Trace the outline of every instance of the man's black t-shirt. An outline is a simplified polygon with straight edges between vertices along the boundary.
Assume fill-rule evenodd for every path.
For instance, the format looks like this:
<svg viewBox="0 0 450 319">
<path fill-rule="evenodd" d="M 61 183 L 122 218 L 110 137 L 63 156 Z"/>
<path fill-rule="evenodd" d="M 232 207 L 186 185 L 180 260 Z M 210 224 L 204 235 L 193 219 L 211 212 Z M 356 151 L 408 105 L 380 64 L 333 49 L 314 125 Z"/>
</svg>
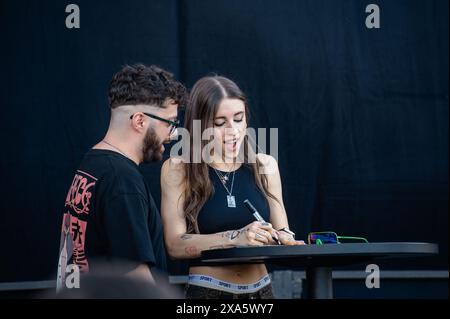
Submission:
<svg viewBox="0 0 450 319">
<path fill-rule="evenodd" d="M 88 272 L 90 268 L 90 261 L 102 261 L 107 262 L 124 261 L 131 265 L 147 264 L 151 267 L 155 266 L 161 270 L 166 270 L 166 260 L 163 239 L 162 226 L 159 213 L 145 181 L 136 164 L 126 157 L 116 152 L 107 150 L 91 149 L 85 156 L 76 173 L 65 200 L 64 215 L 61 233 L 61 240 L 58 270 L 58 281 L 64 282 L 65 274 L 67 265 L 76 264 L 82 272 Z"/>
</svg>

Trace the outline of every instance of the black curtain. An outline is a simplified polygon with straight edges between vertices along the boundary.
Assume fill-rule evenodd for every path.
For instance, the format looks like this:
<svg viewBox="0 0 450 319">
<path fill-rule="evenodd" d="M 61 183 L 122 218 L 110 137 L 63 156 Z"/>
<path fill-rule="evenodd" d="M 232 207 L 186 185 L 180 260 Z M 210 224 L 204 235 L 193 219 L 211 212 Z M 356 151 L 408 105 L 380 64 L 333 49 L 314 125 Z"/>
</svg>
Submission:
<svg viewBox="0 0 450 319">
<path fill-rule="evenodd" d="M 114 1 L 0 0 L 0 28 L 2 36 L 0 90 L 1 133 L 2 149 L 0 158 L 1 178 L 0 230 L 2 246 L 0 257 L 0 281 L 42 280 L 52 277 L 56 270 L 62 210 L 65 196 L 75 169 L 85 152 L 102 137 L 107 128 L 109 117 L 106 94 L 111 77 L 123 64 L 139 62 L 159 65 L 170 70 L 189 87 L 202 76 L 215 72 L 235 80 L 249 97 L 252 127 L 278 128 L 279 144 L 279 164 L 283 182 L 284 199 L 291 226 L 302 239 L 310 231 L 333 230 L 342 235 L 366 236 L 370 241 L 422 241 L 439 243 L 441 254 L 434 258 L 388 261 L 382 265 L 391 269 L 448 269 L 448 0 L 402 1 L 264 0 Z M 159 164 L 142 166 L 142 170 L 152 188 L 155 200 L 160 203 Z M 81 12 L 81 29 L 65 28 L 65 7 L 72 2 L 78 4 Z M 366 29 L 366 5 L 376 3 L 381 9 L 381 29 Z M 173 261 L 170 272 L 179 273 L 185 269 Z"/>
</svg>

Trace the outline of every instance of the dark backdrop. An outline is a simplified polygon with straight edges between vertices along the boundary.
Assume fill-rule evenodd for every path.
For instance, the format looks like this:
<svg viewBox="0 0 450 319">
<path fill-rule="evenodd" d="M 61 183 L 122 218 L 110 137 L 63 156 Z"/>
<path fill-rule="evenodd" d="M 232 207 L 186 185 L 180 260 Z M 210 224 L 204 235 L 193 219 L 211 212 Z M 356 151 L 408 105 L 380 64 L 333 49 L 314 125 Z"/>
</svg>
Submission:
<svg viewBox="0 0 450 319">
<path fill-rule="evenodd" d="M 439 257 L 387 262 L 382 267 L 393 269 L 448 269 L 448 1 L 384 1 L 284 0 L 248 1 L 230 0 L 212 1 L 138 0 L 118 1 L 0 0 L 1 63 L 0 82 L 1 199 L 0 204 L 0 282 L 51 279 L 56 271 L 62 210 L 65 196 L 76 168 L 84 153 L 104 135 L 109 118 L 106 94 L 110 78 L 123 64 L 139 62 L 159 65 L 170 70 L 189 87 L 200 77 L 212 72 L 230 77 L 238 83 L 249 97 L 253 127 L 279 128 L 279 164 L 283 181 L 284 198 L 291 226 L 302 239 L 312 230 L 333 230 L 342 235 L 362 235 L 373 241 L 422 241 L 439 243 L 441 251 Z M 78 4 L 81 11 L 81 29 L 65 29 L 65 7 L 70 3 Z M 151 185 L 156 202 L 160 202 L 159 177 L 160 164 L 142 166 L 142 170 Z M 372 2 L 381 7 L 381 29 L 367 29 L 365 8 Z M 183 268 L 173 262 L 172 273 L 181 273 Z"/>
</svg>

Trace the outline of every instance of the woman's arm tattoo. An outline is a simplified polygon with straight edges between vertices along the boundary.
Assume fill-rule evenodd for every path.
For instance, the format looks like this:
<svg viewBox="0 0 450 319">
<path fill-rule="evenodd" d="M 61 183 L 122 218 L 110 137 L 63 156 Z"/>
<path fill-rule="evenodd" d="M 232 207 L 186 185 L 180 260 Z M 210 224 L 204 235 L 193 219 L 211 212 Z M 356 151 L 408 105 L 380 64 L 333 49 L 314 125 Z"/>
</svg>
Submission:
<svg viewBox="0 0 450 319">
<path fill-rule="evenodd" d="M 192 237 L 192 235 L 190 234 L 184 234 L 179 237 L 183 240 L 191 239 Z"/>
</svg>

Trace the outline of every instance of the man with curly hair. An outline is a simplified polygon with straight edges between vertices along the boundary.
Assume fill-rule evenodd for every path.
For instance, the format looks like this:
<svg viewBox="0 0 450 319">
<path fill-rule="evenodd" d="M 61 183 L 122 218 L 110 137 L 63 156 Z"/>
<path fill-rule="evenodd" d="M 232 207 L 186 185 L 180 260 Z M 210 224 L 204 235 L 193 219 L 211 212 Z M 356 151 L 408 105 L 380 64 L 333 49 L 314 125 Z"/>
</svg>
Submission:
<svg viewBox="0 0 450 319">
<path fill-rule="evenodd" d="M 155 266 L 161 269 L 165 269 L 165 256 L 160 216 L 145 180 L 138 169 L 138 164 L 162 160 L 164 145 L 176 134 L 177 120 L 177 107 L 183 105 L 186 97 L 186 88 L 173 78 L 172 74 L 158 67 L 138 64 L 124 67 L 112 78 L 108 96 L 111 113 L 109 128 L 104 138 L 88 151 L 76 172 L 66 198 L 62 225 L 57 284 L 58 288 L 64 287 L 70 269 L 78 269 L 83 273 L 93 269 L 97 261 L 103 263 L 125 262 L 131 267 L 124 273 L 151 281 L 153 277 L 150 269 Z"/>
</svg>

